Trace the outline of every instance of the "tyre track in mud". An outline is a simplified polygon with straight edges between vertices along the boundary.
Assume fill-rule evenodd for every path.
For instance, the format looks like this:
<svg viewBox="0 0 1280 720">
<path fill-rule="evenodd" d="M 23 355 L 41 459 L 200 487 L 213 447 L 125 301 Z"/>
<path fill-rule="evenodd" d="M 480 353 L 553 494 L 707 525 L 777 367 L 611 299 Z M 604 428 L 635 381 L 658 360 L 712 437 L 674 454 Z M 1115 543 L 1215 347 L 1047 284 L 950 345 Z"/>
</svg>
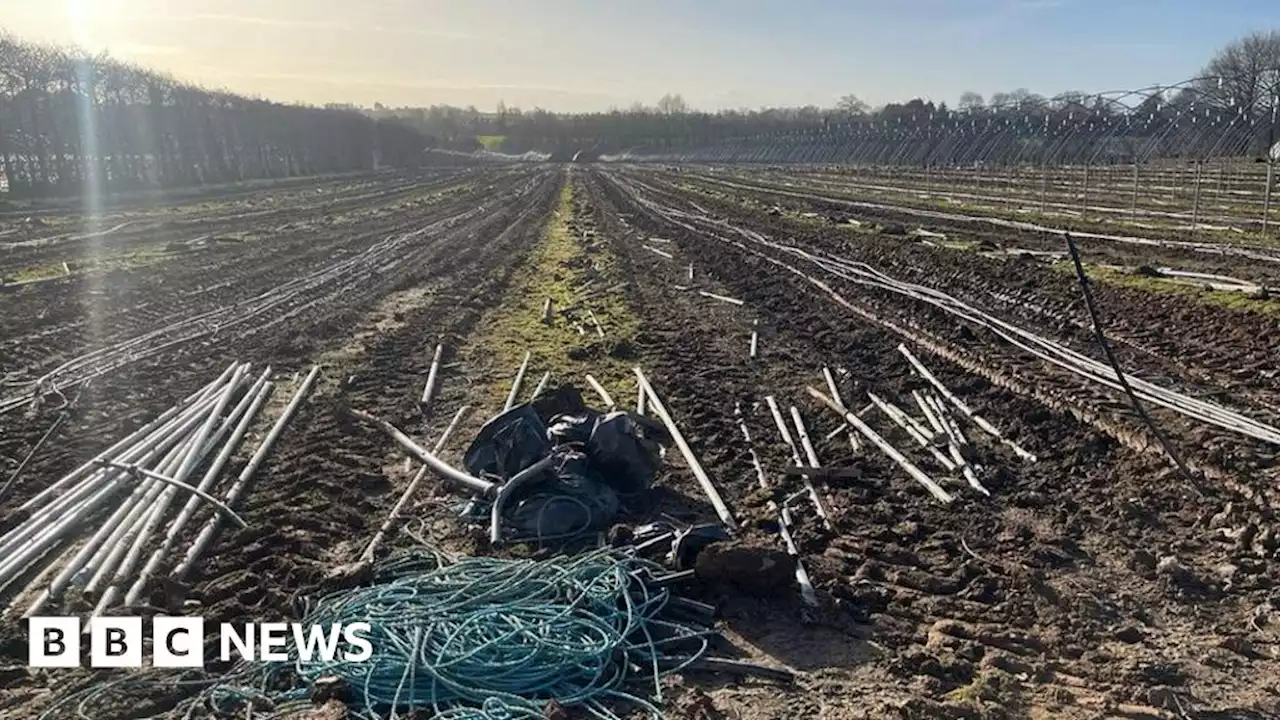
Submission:
<svg viewBox="0 0 1280 720">
<path fill-rule="evenodd" d="M 1160 459 L 1129 450 L 1101 431 L 934 357 L 924 361 L 949 386 L 1042 460 L 1028 465 L 996 446 L 983 449 L 991 500 L 964 493 L 950 509 L 939 506 L 881 456 L 865 451 L 852 458 L 844 436 L 819 443 L 816 454 L 828 464 L 860 467 L 863 477 L 829 484 L 836 531 L 824 531 L 811 512 L 803 516 L 800 542 L 811 576 L 832 602 L 815 620 L 826 634 L 844 638 L 843 653 L 810 638 L 786 640 L 764 628 L 801 613 L 797 602 L 729 601 L 725 621 L 744 630 L 766 653 L 810 671 L 806 691 L 767 703 L 708 689 L 724 717 L 1092 718 L 1111 710 L 1174 718 L 1178 708 L 1230 711 L 1225 717 L 1264 717 L 1280 708 L 1257 679 L 1280 666 L 1262 650 L 1269 636 L 1246 626 L 1257 607 L 1265 605 L 1280 574 L 1262 558 L 1272 550 L 1242 541 L 1273 521 L 1255 509 L 1189 498 Z M 731 412 L 735 400 L 746 408 L 770 391 L 800 407 L 815 440 L 834 425 L 803 396 L 802 385 L 821 387 L 820 365 L 842 370 L 841 391 L 850 405 L 866 388 L 894 398 L 919 386 L 895 351 L 899 337 L 841 312 L 809 284 L 745 253 L 737 253 L 650 215 L 599 174 L 595 194 L 620 255 L 628 259 L 636 279 L 636 301 L 661 352 L 646 353 L 655 382 L 675 413 L 706 434 L 694 442 L 733 509 L 758 525 L 771 517 L 758 495 Z M 746 303 L 761 320 L 762 361 L 754 368 L 745 358 L 750 314 L 725 319 L 703 299 L 677 289 L 689 260 L 703 277 Z M 756 409 L 748 418 L 761 460 L 773 475 L 791 461 L 766 411 Z M 635 234 L 673 239 L 677 262 L 667 261 L 641 248 Z M 1186 575 L 1157 571 L 1155 558 L 1175 557 Z M 872 423 L 903 449 L 909 445 L 878 417 Z M 1236 653 L 1241 642 L 1258 643 L 1260 656 Z M 1214 571 L 1228 565 L 1234 574 L 1226 581 Z"/>
<path fill-rule="evenodd" d="M 383 471 L 389 452 L 385 435 L 352 423 L 344 408 L 358 407 L 413 429 L 420 420 L 416 402 L 437 335 L 465 335 L 533 245 L 547 217 L 559 183 L 554 172 L 542 172 L 535 188 L 521 197 L 510 194 L 490 200 L 494 208 L 479 219 L 425 241 L 397 276 L 312 318 L 291 322 L 291 332 L 306 333 L 307 343 L 253 348 L 227 348 L 217 362 L 236 357 L 269 361 L 283 375 L 314 362 L 327 362 L 323 381 L 297 415 L 264 465 L 239 511 L 249 524 L 248 530 L 226 530 L 189 581 L 190 596 L 208 622 L 244 622 L 294 618 L 301 608 L 297 603 L 334 587 L 327 577 L 336 567 L 355 560 L 399 494 Z M 171 706 L 187 693 L 169 686 L 122 695 L 117 702 L 132 713 Z M 60 695 L 102 680 L 86 676 L 57 689 Z M 154 608 L 166 605 L 165 591 L 156 585 L 151 598 Z M 193 373 L 182 373 L 187 385 L 193 385 Z M 277 401 L 289 390 L 278 388 Z"/>
</svg>

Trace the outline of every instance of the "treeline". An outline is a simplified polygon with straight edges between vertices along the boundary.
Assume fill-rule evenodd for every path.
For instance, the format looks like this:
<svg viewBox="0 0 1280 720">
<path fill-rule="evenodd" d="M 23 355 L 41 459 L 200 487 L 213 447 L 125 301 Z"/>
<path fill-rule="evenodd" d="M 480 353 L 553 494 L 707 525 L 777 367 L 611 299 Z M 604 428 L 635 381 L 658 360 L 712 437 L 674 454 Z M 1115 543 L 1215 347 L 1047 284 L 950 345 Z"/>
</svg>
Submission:
<svg viewBox="0 0 1280 720">
<path fill-rule="evenodd" d="M 432 146 L 464 151 L 486 147 L 512 153 L 539 151 L 564 154 L 578 151 L 655 153 L 732 144 L 806 142 L 815 137 L 840 138 L 882 137 L 888 146 L 931 137 L 941 143 L 945 137 L 998 138 L 1013 153 L 1016 149 L 1010 138 L 1053 136 L 1077 144 L 1107 139 L 1105 153 L 1118 156 L 1117 145 L 1142 145 L 1161 155 L 1171 152 L 1192 155 L 1200 152 L 1258 154 L 1277 140 L 1277 114 L 1280 109 L 1280 31 L 1253 33 L 1222 48 L 1207 64 L 1199 78 L 1168 87 L 1153 87 L 1126 93 L 1089 94 L 1071 91 L 1049 98 L 1022 89 L 997 93 L 986 99 L 974 92 L 963 93 L 956 108 L 917 99 L 873 109 L 850 94 L 833 107 L 770 108 L 757 110 L 690 111 L 680 95 L 666 95 L 651 107 L 638 104 L 627 109 L 585 114 L 557 114 L 536 108 L 529 112 L 500 104 L 494 112 L 443 106 L 424 108 L 373 108 L 373 117 L 397 117 L 423 131 Z"/>
<path fill-rule="evenodd" d="M 373 119 L 362 113 L 286 105 L 209 90 L 103 56 L 94 57 L 72 49 L 22 42 L 0 31 L 0 189 L 13 197 L 37 197 L 80 194 L 91 179 L 106 191 L 170 187 L 375 169 L 381 165 L 415 165 L 426 142 L 419 132 L 397 121 Z"/>
</svg>

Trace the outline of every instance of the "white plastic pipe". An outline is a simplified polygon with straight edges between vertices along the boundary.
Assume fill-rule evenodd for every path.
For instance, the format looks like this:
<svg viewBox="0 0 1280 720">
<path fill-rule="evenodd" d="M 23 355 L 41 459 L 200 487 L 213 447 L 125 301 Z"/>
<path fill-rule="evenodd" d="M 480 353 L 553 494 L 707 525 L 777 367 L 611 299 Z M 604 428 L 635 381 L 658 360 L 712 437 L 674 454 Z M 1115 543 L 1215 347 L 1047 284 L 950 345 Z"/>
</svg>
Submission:
<svg viewBox="0 0 1280 720">
<path fill-rule="evenodd" d="M 269 454 L 279 436 L 294 416 L 314 384 L 320 372 L 320 366 L 316 364 L 306 376 L 293 397 L 271 428 L 224 498 L 224 504 L 233 508 L 259 467 Z M 207 522 L 179 565 L 173 571 L 169 577 L 177 580 L 184 578 L 208 547 L 221 526 L 221 516 L 215 513 Z"/>
<path fill-rule="evenodd" d="M 737 524 L 714 484 L 703 468 L 659 398 L 639 367 L 634 367 L 633 371 L 648 397 L 648 401 L 657 417 L 662 421 L 702 488 L 722 522 L 731 531 L 736 530 Z"/>
</svg>

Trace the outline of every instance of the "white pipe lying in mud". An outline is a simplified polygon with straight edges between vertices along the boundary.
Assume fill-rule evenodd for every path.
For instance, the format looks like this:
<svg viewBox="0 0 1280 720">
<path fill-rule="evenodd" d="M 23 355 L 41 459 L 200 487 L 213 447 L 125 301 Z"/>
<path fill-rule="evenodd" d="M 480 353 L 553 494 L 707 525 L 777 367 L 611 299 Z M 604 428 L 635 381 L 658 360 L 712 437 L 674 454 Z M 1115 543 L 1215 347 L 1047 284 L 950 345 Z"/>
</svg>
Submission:
<svg viewBox="0 0 1280 720">
<path fill-rule="evenodd" d="M 934 436 L 941 435 L 946 435 L 950 437 L 948 430 L 937 417 L 933 409 L 925 400 L 919 391 L 913 390 L 911 394 L 914 401 L 921 410 L 927 421 L 933 429 Z"/>
<path fill-rule="evenodd" d="M 712 481 L 703 468 L 659 398 L 639 367 L 634 367 L 633 371 L 647 396 L 654 413 L 664 424 L 702 488 L 722 522 L 730 532 L 736 530 L 737 524 Z"/>
<path fill-rule="evenodd" d="M 224 498 L 225 505 L 233 507 L 273 447 L 279 436 L 292 419 L 312 388 L 321 370 L 320 366 L 316 364 L 311 370 L 301 384 L 293 397 L 272 426 Z M 221 525 L 221 517 L 215 514 L 207 522 L 196 539 L 189 548 L 184 558 L 170 574 L 171 579 L 180 580 L 188 574 L 195 563 L 211 544 Z"/>
<path fill-rule="evenodd" d="M 516 405 L 516 404 L 523 381 L 526 372 L 531 358 L 531 351 L 527 351 L 513 381 L 513 383 L 503 409 L 503 413 L 509 410 Z"/>
<path fill-rule="evenodd" d="M 789 409 L 802 447 L 809 462 L 809 466 L 815 468 L 821 467 L 815 451 L 809 438 L 808 433 L 798 409 L 793 405 Z M 833 527 L 829 514 L 816 488 L 808 475 L 801 475 L 806 490 L 813 504 L 825 527 L 829 529 Z"/>
<path fill-rule="evenodd" d="M 840 410 L 834 401 L 810 386 L 807 390 L 810 395 L 844 417 L 845 421 L 862 433 L 868 440 L 893 460 L 910 476 L 929 491 L 935 498 L 944 503 L 952 503 L 953 497 L 942 488 L 931 478 L 920 470 L 859 418 L 855 414 Z"/>
<path fill-rule="evenodd" d="M 1005 438 L 1001 432 L 983 418 L 972 411 L 961 399 L 956 396 L 917 359 L 904 344 L 899 344 L 898 349 L 922 378 L 929 382 L 963 414 L 979 427 L 990 435 L 1009 447 L 1020 457 L 1030 462 L 1036 462 L 1037 458 L 1034 454 L 1028 452 L 1012 441 Z"/>
<path fill-rule="evenodd" d="M 420 411 L 424 413 L 428 411 L 435 392 L 436 382 L 442 354 L 443 350 L 443 344 L 437 344 L 420 401 Z"/>
<path fill-rule="evenodd" d="M 361 562 L 372 562 L 379 547 L 387 536 L 396 520 L 400 517 L 404 508 L 416 494 L 419 486 L 431 468 L 425 464 L 417 472 L 368 545 L 360 557 Z M 470 406 L 464 405 L 457 410 L 450 423 L 441 435 L 433 449 L 433 454 L 438 455 L 463 417 L 470 411 Z"/>
<path fill-rule="evenodd" d="M 699 291 L 700 295 L 723 302 L 739 306 L 745 305 L 745 301 L 738 299 L 712 293 L 705 291 Z"/>
<path fill-rule="evenodd" d="M 591 387 L 600 397 L 607 408 L 611 410 L 616 407 L 616 403 L 604 387 L 591 375 L 587 374 L 585 378 L 587 382 Z"/>
<path fill-rule="evenodd" d="M 588 309 L 587 312 L 595 327 L 597 333 L 600 338 L 604 338 L 604 332 L 601 324 L 592 310 Z"/>
<path fill-rule="evenodd" d="M 800 554 L 790 531 L 791 519 L 789 512 L 785 506 L 779 512 L 779 533 L 789 554 L 796 559 L 795 577 L 800 588 L 802 600 L 812 607 L 816 607 L 818 603 L 816 592 L 800 558 Z M 757 482 L 762 489 L 769 490 L 769 485 L 755 449 L 739 403 L 735 403 L 735 411 L 741 432 L 747 445 L 748 454 L 757 477 Z M 770 501 L 770 506 L 776 510 L 776 504 Z"/>
<path fill-rule="evenodd" d="M 535 388 L 531 396 L 531 400 L 538 398 L 542 393 L 551 375 L 550 371 L 546 371 Z"/>
<path fill-rule="evenodd" d="M 240 406 L 234 409 L 228 420 L 239 418 L 229 437 L 197 486 L 198 491 L 205 492 L 211 490 L 271 393 L 273 385 L 268 381 L 272 369 L 268 367 L 250 388 Z M 191 498 L 167 530 L 160 547 L 154 551 L 126 596 L 125 605 L 132 605 L 138 600 L 148 581 L 200 506 L 196 498 Z"/>
<path fill-rule="evenodd" d="M 768 395 L 764 399 L 775 422 L 775 424 L 784 442 L 791 451 L 793 462 L 798 466 L 804 464 L 795 441 L 794 441 L 774 396 Z"/>
<path fill-rule="evenodd" d="M 931 441 L 909 422 L 908 418 L 895 412 L 892 407 L 873 393 L 867 393 L 872 401 L 896 424 L 906 431 L 909 436 L 924 449 L 928 450 L 937 462 L 948 472 L 955 472 L 957 467 L 952 460 L 942 453 Z"/>
<path fill-rule="evenodd" d="M 125 470 L 100 467 L 103 459 L 101 454 L 93 461 L 96 469 L 67 492 L 44 505 L 0 540 L 0 585 L 6 584 L 28 566 L 71 533 L 88 518 L 106 506 L 116 494 L 127 475 Z M 204 417 L 216 402 L 216 397 L 209 397 L 195 403 L 149 435 L 111 459 L 119 462 L 146 463 L 168 450 L 171 455 L 180 451 L 183 439 Z"/>
<path fill-rule="evenodd" d="M 147 478 L 161 488 L 161 492 L 155 502 L 149 504 L 145 520 L 141 524 L 126 553 L 121 559 L 109 584 L 104 590 L 93 613 L 96 617 L 115 603 L 125 591 L 124 587 L 130 581 L 148 543 L 160 525 L 178 491 L 177 485 L 185 485 L 188 477 L 212 446 L 216 445 L 229 424 L 224 424 L 216 437 L 211 437 L 234 393 L 239 387 L 247 370 L 247 365 L 236 369 L 227 388 L 220 393 L 218 401 L 210 415 L 196 432 L 191 442 L 191 449 L 171 476 L 167 473 L 157 473 L 162 477 L 171 478 L 174 484 L 167 483 L 149 474 Z"/>
</svg>

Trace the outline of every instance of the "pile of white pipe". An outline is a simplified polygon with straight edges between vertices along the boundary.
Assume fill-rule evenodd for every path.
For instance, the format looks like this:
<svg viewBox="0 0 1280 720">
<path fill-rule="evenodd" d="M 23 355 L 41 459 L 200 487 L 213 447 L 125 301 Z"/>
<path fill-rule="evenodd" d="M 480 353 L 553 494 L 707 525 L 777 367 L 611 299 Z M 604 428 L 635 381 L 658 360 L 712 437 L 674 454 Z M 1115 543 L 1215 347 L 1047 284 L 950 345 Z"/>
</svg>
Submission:
<svg viewBox="0 0 1280 720">
<path fill-rule="evenodd" d="M 128 606 L 142 601 L 152 579 L 182 538 L 184 529 L 199 515 L 207 516 L 204 527 L 169 576 L 181 580 L 208 547 L 225 518 L 243 527 L 246 523 L 232 510 L 255 471 L 317 377 L 320 367 L 313 368 L 239 476 L 226 490 L 222 489 L 224 472 L 272 392 L 271 367 L 252 377 L 249 363 L 230 365 L 218 378 L 58 480 L 20 506 L 27 518 L 0 538 L 0 591 L 29 578 L 29 582 L 7 614 L 11 614 L 26 597 L 34 596 L 23 614 L 33 616 L 71 591 L 96 599 L 93 616 L 122 604 Z"/>
</svg>

